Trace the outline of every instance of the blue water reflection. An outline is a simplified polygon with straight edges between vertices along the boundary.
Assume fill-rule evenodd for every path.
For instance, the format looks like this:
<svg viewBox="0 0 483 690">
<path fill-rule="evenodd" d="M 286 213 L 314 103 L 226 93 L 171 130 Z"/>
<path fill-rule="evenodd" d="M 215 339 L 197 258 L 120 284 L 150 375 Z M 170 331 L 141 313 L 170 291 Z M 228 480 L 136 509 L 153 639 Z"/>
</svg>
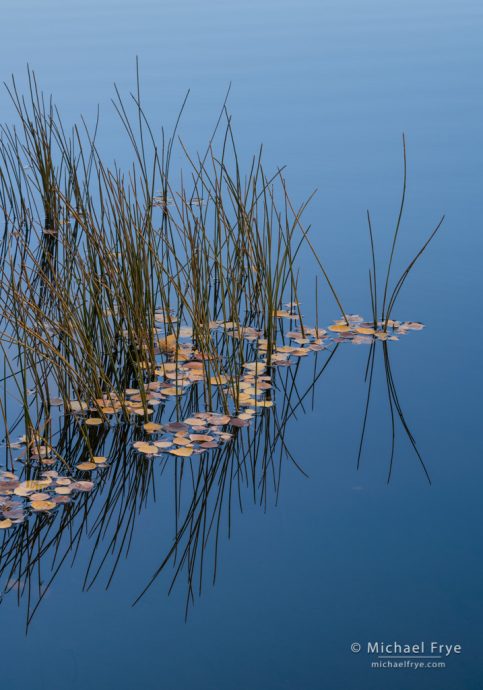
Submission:
<svg viewBox="0 0 483 690">
<path fill-rule="evenodd" d="M 408 136 L 408 204 L 399 248 L 398 273 L 444 211 L 446 225 L 401 294 L 396 316 L 425 322 L 427 329 L 393 345 L 391 363 L 401 403 L 431 477 L 430 486 L 406 437 L 399 432 L 391 483 L 386 484 L 391 435 L 383 366 L 377 362 L 364 453 L 357 472 L 357 455 L 366 391 L 364 375 L 368 350 L 344 345 L 317 384 L 312 401 L 288 424 L 287 441 L 309 478 L 288 463 L 284 467 L 277 501 L 272 493 L 265 508 L 249 500 L 233 516 L 230 539 L 221 538 L 216 585 L 208 578 L 185 623 L 185 589 L 179 586 L 167 597 L 171 577 L 163 576 L 135 608 L 130 608 L 141 584 L 158 567 L 168 534 L 158 527 L 174 520 L 162 493 L 138 515 L 128 559 L 123 559 L 107 592 L 104 579 L 82 593 L 84 569 L 66 563 L 24 636 L 25 618 L 11 595 L 0 606 L 2 637 L 1 687 L 69 688 L 203 690 L 317 690 L 324 688 L 475 690 L 482 685 L 479 660 L 483 598 L 482 522 L 481 353 L 481 304 L 483 109 L 481 36 L 483 12 L 480 2 L 386 1 L 174 2 L 91 0 L 80 3 L 3 0 L 0 58 L 3 80 L 13 72 L 23 84 L 27 60 L 36 71 L 43 87 L 55 94 L 66 121 L 83 114 L 92 122 L 99 102 L 102 115 L 101 143 L 106 155 L 127 161 L 110 103 L 113 80 L 124 93 L 134 86 L 136 54 L 140 56 L 145 107 L 157 124 L 171 125 L 188 88 L 192 89 L 180 132 L 189 146 L 203 147 L 231 81 L 230 105 L 240 146 L 248 155 L 263 141 L 268 163 L 286 165 L 291 194 L 302 200 L 317 186 L 318 192 L 307 213 L 316 246 L 351 312 L 370 316 L 367 277 L 369 258 L 365 211 L 371 208 L 380 255 L 387 251 L 398 207 L 402 172 L 401 132 Z M 464 653 L 441 670 L 395 671 L 370 669 L 367 655 L 350 653 L 351 642 L 434 640 L 462 644 Z M 328 292 L 320 310 L 325 323 L 339 316 Z M 3 122 L 13 118 L 5 92 L 0 95 Z M 307 279 L 304 304 L 309 311 L 314 285 Z M 85 560 L 89 549 L 83 543 L 79 557 Z"/>
</svg>

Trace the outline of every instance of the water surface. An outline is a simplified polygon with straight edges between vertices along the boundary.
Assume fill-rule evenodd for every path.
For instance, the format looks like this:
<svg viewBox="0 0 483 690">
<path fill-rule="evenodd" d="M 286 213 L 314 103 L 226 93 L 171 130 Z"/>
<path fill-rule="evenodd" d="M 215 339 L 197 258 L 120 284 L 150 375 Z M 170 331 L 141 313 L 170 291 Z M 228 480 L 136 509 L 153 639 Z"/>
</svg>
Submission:
<svg viewBox="0 0 483 690">
<path fill-rule="evenodd" d="M 351 312 L 370 316 L 367 277 L 369 257 L 364 210 L 371 207 L 381 255 L 387 250 L 399 198 L 402 172 L 401 132 L 407 135 L 409 167 L 408 204 L 400 242 L 399 271 L 443 211 L 446 225 L 402 292 L 396 316 L 425 322 L 427 329 L 395 344 L 390 356 L 401 402 L 431 476 L 430 486 L 406 438 L 399 432 L 391 483 L 386 484 L 391 431 L 381 357 L 377 365 L 365 449 L 359 471 L 356 462 L 365 398 L 366 349 L 344 345 L 324 372 L 307 404 L 287 426 L 287 441 L 308 478 L 290 463 L 284 464 L 277 498 L 273 491 L 260 506 L 247 491 L 242 510 L 233 510 L 230 539 L 222 529 L 215 586 L 209 571 L 185 623 L 186 587 L 181 579 L 168 598 L 171 573 L 164 574 L 133 609 L 130 604 L 158 564 L 173 526 L 168 483 L 144 508 L 136 521 L 129 558 L 121 560 L 108 590 L 102 576 L 88 592 L 81 592 L 90 542 L 83 541 L 74 565 L 64 564 L 25 635 L 25 611 L 10 594 L 1 602 L 2 687 L 74 688 L 204 690 L 317 690 L 321 688 L 425 688 L 439 690 L 479 688 L 482 607 L 481 504 L 481 325 L 482 107 L 481 4 L 474 2 L 322 2 L 140 3 L 85 0 L 82 4 L 6 0 L 3 4 L 0 50 L 3 80 L 13 72 L 23 85 L 27 60 L 36 71 L 43 88 L 55 94 L 67 121 L 83 114 L 92 121 L 99 102 L 103 116 L 102 145 L 108 156 L 127 161 L 109 103 L 114 80 L 124 92 L 134 86 L 136 54 L 140 56 L 145 105 L 156 123 L 170 125 L 188 88 L 192 90 L 181 128 L 184 141 L 199 148 L 206 142 L 230 81 L 230 107 L 241 148 L 250 153 L 263 141 L 268 162 L 285 165 L 292 195 L 301 199 L 317 187 L 319 191 L 307 213 L 317 248 Z M 412 671 L 370 670 L 367 655 L 350 653 L 351 642 L 435 640 L 463 645 L 461 657 L 448 659 L 447 669 Z M 327 290 L 320 310 L 325 323 L 339 316 Z M 3 122 L 13 119 L 5 92 L 0 97 Z M 309 311 L 314 284 L 307 278 L 304 296 Z M 310 383 L 312 368 L 307 365 L 301 382 Z"/>
</svg>

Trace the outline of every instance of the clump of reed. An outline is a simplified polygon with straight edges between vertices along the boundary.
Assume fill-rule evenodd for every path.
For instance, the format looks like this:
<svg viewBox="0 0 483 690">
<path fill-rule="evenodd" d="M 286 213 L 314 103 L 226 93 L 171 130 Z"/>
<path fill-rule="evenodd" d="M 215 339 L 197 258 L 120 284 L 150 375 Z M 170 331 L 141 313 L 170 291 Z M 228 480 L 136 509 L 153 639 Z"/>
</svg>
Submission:
<svg viewBox="0 0 483 690">
<path fill-rule="evenodd" d="M 374 236 L 370 213 L 367 209 L 367 219 L 370 243 L 372 265 L 369 271 L 369 287 L 374 328 L 377 329 L 380 325 L 385 332 L 392 322 L 391 317 L 399 294 L 414 266 L 425 251 L 442 226 L 445 216 L 443 215 L 415 255 L 408 264 L 396 282 L 391 292 L 390 289 L 390 280 L 399 236 L 405 208 L 407 185 L 407 162 L 406 141 L 404 133 L 402 137 L 403 161 L 403 175 L 401 199 L 385 273 L 384 286 L 381 300 L 378 294 L 377 274 Z M 380 313 L 378 304 L 381 308 Z"/>
<path fill-rule="evenodd" d="M 270 367 L 279 332 L 279 310 L 288 302 L 295 311 L 303 338 L 305 325 L 299 305 L 299 256 L 312 255 L 347 325 L 349 320 L 338 295 L 312 244 L 302 216 L 311 198 L 297 206 L 291 201 L 282 169 L 267 173 L 260 148 L 243 174 L 226 100 L 204 153 L 192 156 L 178 136 L 179 117 L 170 136 L 156 137 L 141 104 L 140 83 L 127 104 L 117 91 L 113 101 L 133 157 L 127 170 L 106 162 L 97 144 L 99 118 L 92 129 L 83 120 L 68 132 L 56 107 L 39 90 L 34 74 L 28 71 L 28 97 L 20 94 L 14 79 L 7 87 L 18 118 L 15 126 L 0 126 L 0 207 L 4 222 L 0 246 L 0 343 L 5 359 L 5 374 L 20 400 L 29 444 L 48 440 L 53 401 L 60 401 L 66 410 L 91 410 L 103 418 L 111 403 L 128 420 L 132 414 L 125 390 L 139 389 L 145 415 L 149 413 L 149 388 L 166 357 L 176 363 L 192 356 L 203 362 L 204 408 L 238 412 L 244 363 L 262 357 Z M 369 278 L 374 331 L 387 331 L 398 295 L 413 267 L 441 226 L 440 222 L 390 290 L 390 281 L 406 196 L 406 149 L 403 137 L 404 171 L 402 198 L 387 265 L 383 294 L 379 299 L 372 223 L 368 212 L 372 262 Z M 174 156 L 183 160 L 182 173 L 173 173 Z M 0 404 L 8 438 L 5 395 Z M 193 341 L 189 348 L 185 342 L 187 328 Z M 316 281 L 316 313 L 319 287 Z"/>
<path fill-rule="evenodd" d="M 0 205 L 5 223 L 0 248 L 0 342 L 10 374 L 22 402 L 27 428 L 36 431 L 42 418 L 48 427 L 52 399 L 59 398 L 67 410 L 76 402 L 102 414 L 103 404 L 114 398 L 127 418 L 129 414 L 124 391 L 131 386 L 139 389 L 146 407 L 146 391 L 162 358 L 168 354 L 175 360 L 184 356 L 181 338 L 183 325 L 192 328 L 193 348 L 205 365 L 205 405 L 211 410 L 214 395 L 221 396 L 222 407 L 238 406 L 239 380 L 249 351 L 256 358 L 260 340 L 269 365 L 279 329 L 277 311 L 285 300 L 298 304 L 296 259 L 303 245 L 311 246 L 301 220 L 307 203 L 295 208 L 289 198 L 282 169 L 268 175 L 264 168 L 261 149 L 253 158 L 246 176 L 241 171 L 230 117 L 225 104 L 204 155 L 192 156 L 180 141 L 179 146 L 188 170 L 175 184 L 171 170 L 177 131 L 157 142 L 141 105 L 139 85 L 132 97 L 133 116 L 117 91 L 114 103 L 132 150 L 132 164 L 126 172 L 104 161 L 96 142 L 98 121 L 91 132 L 84 121 L 67 133 L 56 106 L 40 92 L 34 75 L 29 71 L 29 97 L 21 96 L 14 80 L 8 89 L 18 117 L 17 126 L 0 128 Z M 209 380 L 227 378 L 231 403 L 222 387 L 214 391 Z M 252 343 L 245 340 L 248 328 L 253 335 Z"/>
</svg>

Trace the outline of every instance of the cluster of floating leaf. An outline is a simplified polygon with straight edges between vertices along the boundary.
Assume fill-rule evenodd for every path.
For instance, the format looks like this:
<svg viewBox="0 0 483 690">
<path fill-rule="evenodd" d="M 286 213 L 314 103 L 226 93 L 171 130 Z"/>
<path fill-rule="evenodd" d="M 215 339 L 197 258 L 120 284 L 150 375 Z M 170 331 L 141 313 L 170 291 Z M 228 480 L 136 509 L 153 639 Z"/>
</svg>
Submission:
<svg viewBox="0 0 483 690">
<path fill-rule="evenodd" d="M 49 470 L 42 473 L 38 479 L 20 481 L 18 475 L 9 471 L 0 471 L 0 529 L 7 529 L 25 520 L 27 516 L 33 513 L 42 513 L 49 512 L 59 505 L 70 502 L 76 494 L 91 491 L 94 485 L 92 481 L 79 480 L 72 477 L 62 476 L 55 470 Z"/>
<path fill-rule="evenodd" d="M 164 332 L 165 323 L 174 323 L 177 318 L 159 313 L 155 316 L 158 323 L 158 354 L 167 358 L 155 368 L 156 379 L 148 383 L 145 391 L 125 389 L 123 402 L 117 394 L 106 395 L 95 401 L 95 406 L 82 401 L 70 401 L 69 410 L 90 427 L 100 426 L 123 409 L 136 417 L 149 417 L 162 402 L 185 394 L 191 386 L 204 383 L 223 391 L 226 400 L 237 396 L 236 414 L 200 411 L 183 420 L 164 424 L 146 421 L 143 426 L 146 440 L 135 441 L 133 445 L 140 457 L 175 456 L 183 458 L 199 456 L 228 442 L 233 436 L 233 428 L 248 426 L 261 408 L 271 407 L 274 402 L 270 399 L 272 382 L 268 366 L 268 343 L 256 329 L 234 323 L 216 321 L 210 322 L 210 330 L 222 329 L 229 336 L 256 342 L 258 359 L 244 364 L 242 373 L 235 387 L 231 387 L 228 374 L 219 371 L 207 379 L 206 356 L 196 351 L 192 341 L 192 329 L 186 326 L 179 329 L 180 341 Z M 419 322 L 380 321 L 376 326 L 357 315 L 349 315 L 336 321 L 326 329 L 301 327 L 297 304 L 292 303 L 276 313 L 277 318 L 294 321 L 294 329 L 284 334 L 290 344 L 277 345 L 270 359 L 270 367 L 289 366 L 299 358 L 327 348 L 332 343 L 370 344 L 376 341 L 393 341 L 413 330 L 421 330 L 424 326 Z M 5 529 L 24 520 L 27 515 L 40 512 L 49 512 L 61 504 L 67 503 L 79 492 L 87 492 L 93 490 L 94 482 L 61 475 L 55 470 L 43 471 L 38 479 L 22 481 L 12 472 L 0 471 L 0 528 Z M 37 460 L 41 466 L 56 464 L 55 449 L 38 436 L 29 450 L 29 460 Z M 107 467 L 107 458 L 99 456 L 80 463 L 75 467 L 78 472 L 87 473 Z M 25 437 L 10 445 L 11 448 L 21 448 L 27 445 Z M 62 400 L 54 400 L 53 404 L 62 405 Z"/>
<path fill-rule="evenodd" d="M 371 344 L 375 341 L 397 341 L 402 336 L 413 330 L 418 331 L 424 328 L 423 323 L 406 321 L 402 322 L 389 319 L 385 322 L 379 321 L 376 325 L 372 322 L 367 322 L 361 317 L 357 315 L 348 315 L 347 321 L 342 319 L 337 321 L 329 327 L 329 331 L 337 333 L 337 337 L 331 338 L 335 342 L 345 342 L 349 341 L 356 345 L 367 344 Z"/>
<path fill-rule="evenodd" d="M 265 408 L 273 406 L 273 401 L 265 397 L 272 388 L 270 375 L 265 374 L 266 366 L 259 361 L 244 364 L 244 373 L 239 382 L 238 401 L 242 411 L 235 415 L 212 412 L 197 412 L 182 421 L 162 425 L 151 422 L 144 423 L 144 430 L 148 436 L 148 441 L 135 441 L 134 446 L 139 453 L 146 456 L 158 456 L 166 454 L 183 457 L 202 454 L 230 440 L 234 434 L 229 429 L 248 426 L 257 413 L 257 408 Z M 227 377 L 211 377 L 210 384 L 225 387 L 227 384 Z M 193 362 L 180 367 L 198 372 L 195 381 L 199 380 L 202 369 L 190 366 Z M 181 388 L 176 388 L 172 394 L 179 394 L 183 392 Z M 187 374 L 187 380 L 192 383 L 191 377 Z M 230 393 L 228 387 L 225 392 Z M 163 392 L 167 389 L 160 388 Z"/>
</svg>

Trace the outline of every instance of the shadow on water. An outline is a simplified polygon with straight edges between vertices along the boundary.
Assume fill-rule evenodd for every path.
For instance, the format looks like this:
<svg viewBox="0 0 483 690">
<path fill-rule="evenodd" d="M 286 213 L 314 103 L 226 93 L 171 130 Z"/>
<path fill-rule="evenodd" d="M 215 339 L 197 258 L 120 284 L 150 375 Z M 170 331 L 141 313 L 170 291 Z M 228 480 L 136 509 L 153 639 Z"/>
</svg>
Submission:
<svg viewBox="0 0 483 690">
<path fill-rule="evenodd" d="M 162 532 L 171 536 L 158 566 L 141 587 L 133 603 L 137 603 L 165 571 L 171 571 L 168 593 L 177 585 L 184 588 L 184 612 L 186 617 L 208 578 L 215 583 L 223 539 L 230 538 L 233 522 L 247 504 L 257 505 L 265 511 L 278 503 L 285 465 L 308 477 L 287 444 L 286 431 L 308 407 L 313 407 L 316 387 L 340 346 L 339 342 L 329 351 L 316 354 L 310 384 L 301 389 L 298 380 L 301 362 L 277 369 L 273 397 L 278 404 L 260 411 L 249 426 L 234 429 L 229 441 L 206 452 L 202 459 L 165 457 L 140 458 L 133 444 L 143 436 L 142 426 L 122 423 L 110 429 L 102 427 L 91 431 L 88 446 L 71 415 L 59 416 L 56 450 L 73 468 L 94 453 L 106 454 L 110 464 L 101 471 L 92 492 L 79 494 L 52 514 L 40 512 L 4 533 L 0 559 L 0 573 L 3 595 L 17 596 L 18 605 L 25 604 L 27 628 L 62 568 L 84 565 L 83 588 L 88 591 L 102 577 L 106 587 L 110 586 L 122 559 L 130 556 L 136 534 L 137 521 L 146 509 L 170 495 L 173 523 L 158 526 Z M 386 382 L 390 420 L 391 445 L 387 481 L 391 479 L 395 453 L 398 418 L 413 447 L 429 481 L 429 475 L 402 411 L 390 362 L 388 342 L 380 344 Z M 377 343 L 370 346 L 365 372 L 368 387 L 357 464 L 360 468 L 373 388 Z M 196 386 L 183 400 L 182 418 L 188 417 L 201 408 Z M 157 420 L 163 422 L 163 414 L 169 410 L 159 409 Z"/>
<path fill-rule="evenodd" d="M 83 588 L 89 590 L 104 572 L 108 588 L 122 557 L 127 557 L 131 549 L 137 519 L 150 502 L 156 502 L 162 481 L 169 485 L 173 499 L 174 531 L 169 547 L 159 566 L 139 595 L 136 602 L 170 564 L 174 570 L 169 591 L 183 575 L 186 585 L 186 614 L 197 593 L 201 593 L 203 580 L 206 576 L 205 553 L 210 552 L 213 558 L 212 577 L 215 581 L 222 530 L 229 538 L 236 508 L 241 513 L 247 499 L 266 510 L 271 501 L 278 503 L 283 464 L 288 461 L 299 472 L 304 473 L 286 444 L 285 433 L 289 419 L 297 417 L 316 382 L 303 392 L 298 390 L 297 375 L 300 364 L 280 372 L 273 394 L 278 400 L 277 406 L 263 409 L 248 427 L 234 428 L 230 441 L 207 452 L 202 460 L 189 458 L 140 459 L 133 444 L 143 436 L 142 426 L 122 423 L 111 429 L 103 428 L 90 432 L 89 447 L 71 416 L 61 416 L 55 451 L 73 468 L 95 453 L 104 453 L 110 461 L 91 492 L 77 495 L 74 501 L 62 505 L 56 515 L 41 513 L 4 533 L 0 564 L 4 595 L 16 591 L 19 605 L 25 598 L 28 624 L 63 566 L 78 561 L 81 546 L 88 542 L 89 548 Z M 188 417 L 201 408 L 197 388 L 193 388 L 183 401 L 182 418 Z M 334 356 L 337 345 L 319 369 L 316 379 L 320 377 Z M 164 410 L 157 417 L 161 420 Z"/>
<path fill-rule="evenodd" d="M 390 360 L 388 342 L 377 343 L 375 340 L 370 346 L 365 372 L 365 380 L 367 384 L 367 393 L 357 459 L 357 469 L 360 469 L 369 414 L 369 410 L 373 386 L 376 352 L 379 345 L 382 349 L 382 356 L 387 392 L 387 400 L 390 417 L 391 439 L 391 446 L 388 465 L 387 484 L 391 481 L 395 456 L 396 440 L 396 427 L 398 419 L 405 434 L 409 440 L 427 480 L 431 485 L 431 479 L 425 463 L 417 447 L 416 441 L 406 420 L 398 395 Z"/>
</svg>

